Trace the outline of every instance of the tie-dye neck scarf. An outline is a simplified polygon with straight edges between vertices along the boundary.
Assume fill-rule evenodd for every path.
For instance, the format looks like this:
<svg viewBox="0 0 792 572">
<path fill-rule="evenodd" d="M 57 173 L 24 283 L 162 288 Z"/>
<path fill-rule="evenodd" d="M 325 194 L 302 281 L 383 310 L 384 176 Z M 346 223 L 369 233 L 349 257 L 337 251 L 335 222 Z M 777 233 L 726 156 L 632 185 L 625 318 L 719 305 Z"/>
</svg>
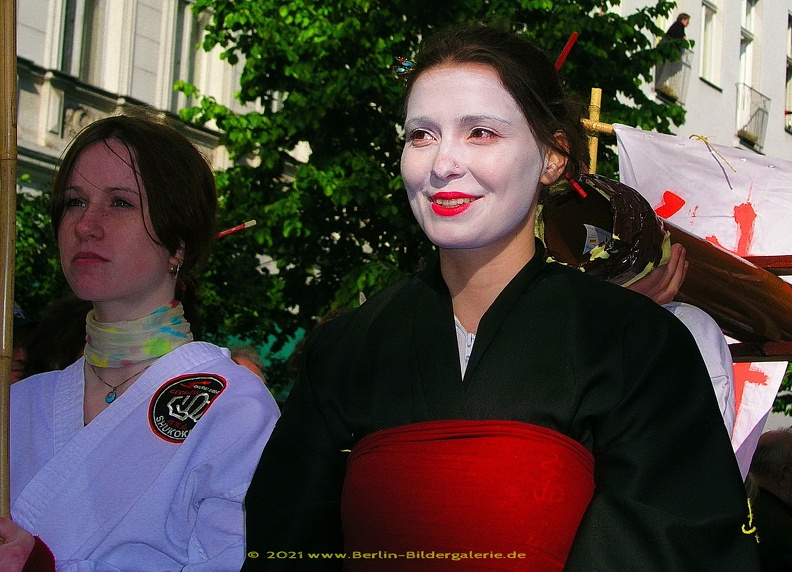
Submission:
<svg viewBox="0 0 792 572">
<path fill-rule="evenodd" d="M 160 357 L 193 340 L 189 322 L 184 319 L 184 312 L 181 303 L 175 300 L 168 306 L 164 306 L 156 310 L 149 315 L 135 320 L 109 323 L 96 322 L 94 309 L 89 312 L 86 319 L 86 345 L 84 354 L 87 361 L 97 367 L 106 368 L 116 368 Z"/>
</svg>

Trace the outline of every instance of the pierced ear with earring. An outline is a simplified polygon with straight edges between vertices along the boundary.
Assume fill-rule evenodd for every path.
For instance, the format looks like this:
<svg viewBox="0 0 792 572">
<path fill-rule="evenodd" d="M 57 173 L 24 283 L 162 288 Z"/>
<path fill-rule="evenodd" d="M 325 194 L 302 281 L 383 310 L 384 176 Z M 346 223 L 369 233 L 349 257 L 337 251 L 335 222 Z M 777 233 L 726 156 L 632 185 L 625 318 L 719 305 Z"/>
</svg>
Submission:
<svg viewBox="0 0 792 572">
<path fill-rule="evenodd" d="M 546 163 L 544 170 L 544 174 L 546 179 L 553 179 L 553 181 L 559 177 L 561 173 L 558 173 L 558 165 L 554 163 Z M 544 181 L 546 185 L 552 183 L 548 181 Z"/>
<path fill-rule="evenodd" d="M 171 265 L 169 269 L 169 273 L 173 275 L 174 279 L 174 283 L 176 287 L 180 287 L 181 291 L 184 292 L 187 290 L 187 284 L 183 280 L 179 282 L 179 273 L 183 263 L 177 261 L 177 263 Z"/>
<path fill-rule="evenodd" d="M 170 260 L 176 263 L 172 262 L 169 269 L 169 273 L 174 275 L 174 279 L 178 280 L 179 272 L 183 263 L 184 249 L 184 243 L 185 242 L 181 241 L 179 249 L 172 255 Z"/>
</svg>

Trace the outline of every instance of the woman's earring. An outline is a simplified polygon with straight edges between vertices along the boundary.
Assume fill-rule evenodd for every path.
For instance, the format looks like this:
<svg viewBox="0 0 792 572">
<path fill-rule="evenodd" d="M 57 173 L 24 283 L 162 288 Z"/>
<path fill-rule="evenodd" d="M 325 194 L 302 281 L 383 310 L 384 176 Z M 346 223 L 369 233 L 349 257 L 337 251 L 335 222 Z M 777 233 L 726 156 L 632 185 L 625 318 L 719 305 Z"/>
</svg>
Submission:
<svg viewBox="0 0 792 572">
<path fill-rule="evenodd" d="M 178 279 L 178 275 L 181 267 L 181 263 L 177 264 L 179 265 L 171 265 L 169 271 L 169 273 L 174 274 L 175 279 Z"/>
</svg>

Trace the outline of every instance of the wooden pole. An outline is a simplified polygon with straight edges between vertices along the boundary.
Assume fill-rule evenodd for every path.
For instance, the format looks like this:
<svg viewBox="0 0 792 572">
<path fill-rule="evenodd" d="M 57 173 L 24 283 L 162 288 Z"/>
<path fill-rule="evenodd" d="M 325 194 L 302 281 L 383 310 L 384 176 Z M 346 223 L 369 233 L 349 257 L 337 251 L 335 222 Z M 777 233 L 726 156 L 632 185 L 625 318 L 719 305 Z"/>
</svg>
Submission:
<svg viewBox="0 0 792 572">
<path fill-rule="evenodd" d="M 600 115 L 602 90 L 599 88 L 592 88 L 591 93 L 591 98 L 589 108 L 589 120 L 595 124 L 599 122 Z M 589 134 L 588 140 L 590 157 L 589 172 L 596 175 L 598 146 L 599 138 L 599 132 L 595 130 Z"/>
<path fill-rule="evenodd" d="M 8 517 L 10 513 L 9 468 L 9 443 L 10 375 L 13 347 L 13 291 L 14 281 L 16 202 L 17 118 L 16 16 L 16 0 L 2 0 L 2 32 L 0 36 L 1 61 L 0 102 L 0 178 L 0 263 L 0 295 L 2 299 L 0 306 L 0 323 L 2 330 L 0 341 L 0 485 L 0 515 Z"/>
<path fill-rule="evenodd" d="M 581 122 L 584 128 L 590 134 L 588 135 L 594 134 L 615 135 L 615 131 L 612 124 L 605 123 L 592 121 L 590 119 L 582 118 Z"/>
</svg>

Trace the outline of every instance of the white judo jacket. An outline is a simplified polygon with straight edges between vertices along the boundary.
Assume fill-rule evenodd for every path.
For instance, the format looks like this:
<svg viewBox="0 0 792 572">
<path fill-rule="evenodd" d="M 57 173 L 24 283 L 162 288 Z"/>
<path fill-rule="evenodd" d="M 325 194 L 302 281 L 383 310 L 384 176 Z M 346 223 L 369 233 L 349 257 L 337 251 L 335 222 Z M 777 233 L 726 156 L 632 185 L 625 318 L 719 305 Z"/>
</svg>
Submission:
<svg viewBox="0 0 792 572">
<path fill-rule="evenodd" d="M 160 358 L 132 385 L 86 427 L 83 420 L 83 358 L 65 370 L 33 376 L 12 385 L 10 449 L 12 518 L 15 522 L 43 540 L 55 554 L 58 572 L 171 571 L 238 571 L 244 559 L 244 522 L 242 502 L 263 448 L 280 413 L 276 403 L 260 379 L 231 360 L 227 350 L 202 342 L 191 342 Z"/>
</svg>

